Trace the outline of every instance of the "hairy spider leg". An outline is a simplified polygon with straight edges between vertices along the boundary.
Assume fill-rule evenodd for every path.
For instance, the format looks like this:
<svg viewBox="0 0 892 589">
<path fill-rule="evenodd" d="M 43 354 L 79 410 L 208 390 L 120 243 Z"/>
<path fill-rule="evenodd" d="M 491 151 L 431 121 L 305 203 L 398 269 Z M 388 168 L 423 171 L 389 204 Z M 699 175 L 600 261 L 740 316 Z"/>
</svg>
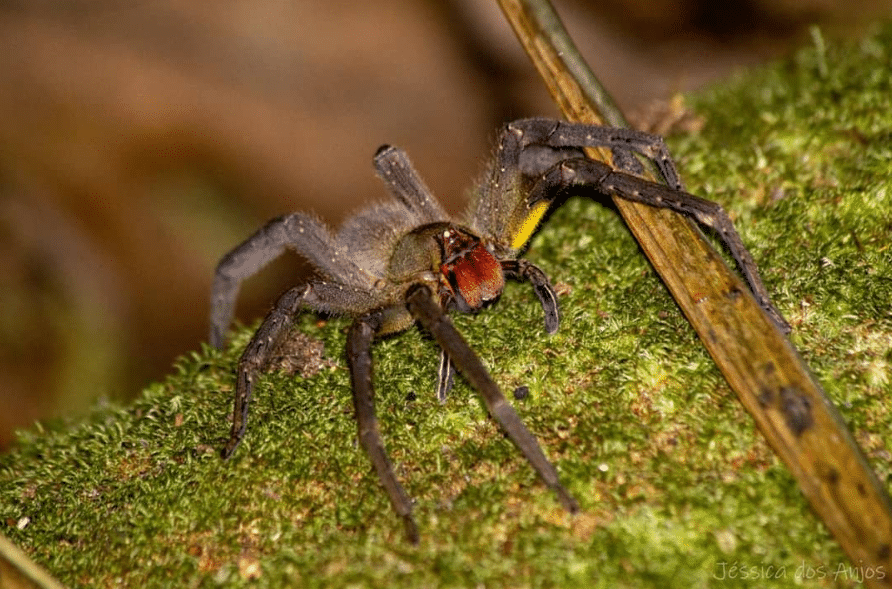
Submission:
<svg viewBox="0 0 892 589">
<path fill-rule="evenodd" d="M 537 266 L 525 259 L 501 260 L 501 266 L 505 276 L 521 281 L 527 281 L 531 283 L 544 311 L 545 329 L 549 335 L 553 334 L 558 330 L 560 321 L 557 295 L 545 273 Z M 450 360 L 446 351 L 442 348 L 438 370 L 437 397 L 440 403 L 445 403 L 454 382 L 455 367 Z"/>
<path fill-rule="evenodd" d="M 406 296 L 408 307 L 413 316 L 434 338 L 447 353 L 458 370 L 481 396 L 489 412 L 524 455 L 546 485 L 553 490 L 564 507 L 572 514 L 579 510 L 578 504 L 560 482 L 556 469 L 546 457 L 534 436 L 530 433 L 477 356 L 454 326 L 448 316 L 436 301 L 430 289 L 423 285 L 415 285 L 408 290 Z"/>
<path fill-rule="evenodd" d="M 412 513 L 411 500 L 397 479 L 391 462 L 385 448 L 379 428 L 374 406 L 373 368 L 372 364 L 371 347 L 376 331 L 380 328 L 382 321 L 381 311 L 374 311 L 361 317 L 354 322 L 347 336 L 347 356 L 350 369 L 359 440 L 370 459 L 395 511 L 403 520 L 407 539 L 415 545 L 419 540 L 419 532 Z"/>
<path fill-rule="evenodd" d="M 506 151 L 505 158 L 520 163 L 521 159 L 516 154 L 534 144 L 559 149 L 567 148 L 602 147 L 609 148 L 620 162 L 616 162 L 617 167 L 631 171 L 637 171 L 641 166 L 635 166 L 631 152 L 639 153 L 655 163 L 668 186 L 677 190 L 685 190 L 669 151 L 661 137 L 632 129 L 617 128 L 537 118 L 514 121 L 506 126 Z M 523 170 L 526 175 L 541 174 L 546 170 Z"/>
<path fill-rule="evenodd" d="M 408 157 L 403 150 L 389 145 L 383 145 L 377 151 L 373 160 L 376 171 L 390 191 L 398 200 L 422 222 L 448 221 L 449 216 L 424 182 L 412 165 Z"/>
<path fill-rule="evenodd" d="M 677 189 L 684 189 L 668 150 L 660 137 L 629 129 L 620 129 L 539 118 L 516 120 L 506 125 L 499 136 L 494 163 L 479 187 L 470 212 L 469 224 L 482 234 L 490 238 L 509 251 L 521 251 L 535 232 L 553 200 L 534 200 L 529 198 L 530 187 L 546 172 L 561 161 L 585 157 L 582 147 L 603 147 L 612 150 L 617 167 L 635 173 L 642 169 L 632 152 L 638 153 L 654 161 L 668 185 Z"/>
<path fill-rule="evenodd" d="M 298 252 L 329 278 L 344 285 L 371 286 L 374 280 L 342 252 L 327 228 L 315 217 L 298 212 L 273 219 L 224 256 L 216 267 L 211 296 L 211 307 L 210 344 L 216 348 L 222 348 L 226 331 L 232 320 L 236 300 L 241 283 L 278 257 L 288 248 Z"/>
<path fill-rule="evenodd" d="M 273 353 L 283 338 L 287 336 L 294 319 L 303 308 L 324 312 L 354 312 L 372 298 L 373 294 L 359 288 L 330 282 L 315 282 L 303 286 L 291 288 L 281 295 L 250 340 L 239 360 L 233 411 L 233 422 L 229 439 L 221 452 L 223 458 L 230 457 L 245 435 L 249 405 L 257 376 L 268 367 Z"/>
<path fill-rule="evenodd" d="M 222 458 L 228 458 L 239 444 L 246 430 L 248 410 L 256 376 L 267 364 L 274 349 L 286 334 L 293 321 L 293 316 L 297 313 L 310 286 L 292 288 L 284 293 L 264 320 L 241 355 L 238 365 L 236 391 L 234 399 L 233 421 L 229 440 L 221 452 Z"/>
<path fill-rule="evenodd" d="M 577 185 L 587 185 L 607 195 L 660 208 L 667 208 L 690 217 L 702 225 L 712 229 L 731 254 L 748 284 L 758 303 L 777 326 L 785 333 L 792 331 L 790 325 L 773 305 L 759 274 L 758 269 L 727 214 L 719 204 L 701 198 L 694 195 L 615 170 L 606 164 L 594 160 L 579 158 L 561 162 L 546 173 L 534 187 L 530 194 L 531 199 L 546 199 L 557 190 Z"/>
<path fill-rule="evenodd" d="M 523 198 L 515 203 L 514 214 L 501 218 L 504 245 L 509 246 L 529 215 L 544 203 L 552 203 L 562 190 L 574 185 L 589 185 L 603 193 L 660 208 L 667 208 L 683 214 L 714 231 L 731 254 L 761 307 L 784 333 L 790 333 L 791 327 L 772 303 L 754 262 L 725 211 L 720 205 L 685 192 L 671 156 L 660 137 L 629 129 L 619 129 L 544 119 L 525 119 L 508 124 L 503 131 L 498 147 L 496 171 L 488 184 L 490 192 L 499 186 L 522 185 L 522 178 L 533 179 L 532 188 L 504 198 Z M 582 156 L 568 158 L 566 151 L 584 147 L 609 147 L 624 167 L 634 169 L 632 151 L 655 161 L 668 186 L 648 181 L 614 169 L 608 165 Z M 539 147 L 552 148 L 553 153 L 539 149 L 533 157 L 523 157 L 524 152 Z M 483 225 L 490 225 L 493 220 L 484 212 Z M 489 227 L 490 233 L 499 233 L 500 227 Z M 503 203 L 499 209 L 508 209 Z"/>
<path fill-rule="evenodd" d="M 491 414 L 521 451 L 545 483 L 554 490 L 564 507 L 575 514 L 579 505 L 560 482 L 555 468 L 545 456 L 535 438 L 524 425 L 477 357 L 454 327 L 427 286 L 416 285 L 407 292 L 406 301 L 411 313 L 434 337 L 450 358 L 455 358 L 460 370 L 482 396 Z M 412 544 L 419 541 L 418 527 L 412 514 L 411 500 L 398 480 L 386 450 L 378 424 L 374 404 L 373 368 L 371 348 L 376 333 L 382 324 L 382 311 L 372 311 L 354 322 L 347 337 L 347 356 L 350 369 L 359 440 L 369 457 L 396 513 L 403 521 L 407 537 Z"/>
</svg>

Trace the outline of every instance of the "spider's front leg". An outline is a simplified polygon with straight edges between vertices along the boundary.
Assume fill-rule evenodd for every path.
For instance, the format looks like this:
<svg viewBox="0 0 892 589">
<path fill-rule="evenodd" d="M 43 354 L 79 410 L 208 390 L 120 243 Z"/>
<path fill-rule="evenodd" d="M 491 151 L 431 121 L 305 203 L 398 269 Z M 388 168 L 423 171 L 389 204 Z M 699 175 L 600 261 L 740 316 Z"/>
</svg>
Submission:
<svg viewBox="0 0 892 589">
<path fill-rule="evenodd" d="M 602 162 L 581 158 L 564 161 L 556 165 L 543 176 L 530 193 L 530 199 L 547 198 L 546 193 L 575 185 L 588 185 L 605 194 L 659 208 L 666 208 L 685 215 L 713 230 L 732 256 L 760 306 L 783 333 L 790 333 L 791 327 L 772 303 L 753 259 L 723 208 L 718 204 L 698 197 L 694 195 L 614 170 Z"/>
<path fill-rule="evenodd" d="M 611 150 L 616 169 L 638 174 L 641 170 L 640 162 L 633 156 L 632 152 L 642 155 L 655 163 L 668 186 L 682 191 L 684 187 L 669 151 L 661 137 L 632 129 L 609 127 L 539 118 L 516 120 L 507 125 L 502 137 L 498 156 L 499 162 L 512 163 L 521 170 L 523 174 L 531 177 L 540 175 L 552 166 L 567 157 L 561 154 L 559 150 L 589 147 L 604 147 Z M 524 160 L 524 153 L 532 146 L 543 146 L 555 151 L 550 161 L 547 155 L 541 154 L 539 158 Z"/>
<path fill-rule="evenodd" d="M 414 545 L 419 542 L 419 532 L 413 517 L 410 499 L 397 479 L 383 443 L 379 429 L 374 406 L 374 390 L 372 380 L 372 367 L 371 346 L 375 336 L 382 323 L 382 311 L 373 311 L 357 319 L 351 327 L 347 340 L 347 355 L 352 381 L 353 395 L 360 443 L 366 451 L 390 500 L 395 511 L 403 520 L 407 537 Z"/>
<path fill-rule="evenodd" d="M 428 287 L 417 284 L 407 292 L 406 299 L 408 307 L 413 316 L 435 339 L 457 368 L 482 397 L 489 411 L 547 485 L 554 491 L 565 508 L 573 514 L 579 510 L 578 504 L 560 482 L 556 469 L 544 454 L 535 437 L 528 430 L 491 377 L 479 358 L 468 345 L 436 301 Z"/>
<path fill-rule="evenodd" d="M 238 363 L 236 389 L 234 398 L 233 421 L 230 437 L 221 454 L 227 459 L 234 451 L 245 434 L 249 404 L 256 378 L 268 366 L 273 354 L 283 338 L 287 337 L 296 315 L 305 308 L 323 312 L 340 313 L 354 312 L 375 303 L 374 293 L 359 287 L 331 282 L 315 282 L 290 289 L 280 297 L 252 337 L 242 354 Z"/>
<path fill-rule="evenodd" d="M 575 185 L 587 184 L 606 194 L 660 208 L 668 208 L 692 218 L 715 232 L 730 252 L 760 305 L 779 328 L 786 334 L 792 329 L 772 303 L 754 262 L 727 214 L 720 205 L 685 192 L 673 161 L 661 138 L 638 131 L 543 119 L 527 119 L 510 123 L 504 131 L 499 143 L 497 173 L 489 184 L 509 186 L 519 182 L 518 176 L 533 179 L 534 183 L 523 204 L 525 210 L 544 209 L 551 204 L 562 189 Z M 625 172 L 635 172 L 640 168 L 631 152 L 639 153 L 655 162 L 667 185 L 651 182 Z M 575 155 L 567 152 L 584 147 L 605 147 L 612 150 L 616 164 L 622 165 L 624 171 L 619 171 L 603 163 L 584 157 L 580 150 Z M 529 233 L 521 229 L 513 231 L 526 239 Z M 516 218 L 527 219 L 522 212 Z"/>
</svg>

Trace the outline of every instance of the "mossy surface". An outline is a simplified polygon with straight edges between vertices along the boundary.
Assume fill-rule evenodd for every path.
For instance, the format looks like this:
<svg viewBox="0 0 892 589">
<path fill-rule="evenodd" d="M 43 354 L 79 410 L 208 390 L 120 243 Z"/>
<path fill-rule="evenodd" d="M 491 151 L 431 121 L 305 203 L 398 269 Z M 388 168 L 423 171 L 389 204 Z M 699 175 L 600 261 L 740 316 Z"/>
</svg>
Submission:
<svg viewBox="0 0 892 589">
<path fill-rule="evenodd" d="M 460 378 L 445 406 L 433 398 L 436 346 L 414 329 L 374 345 L 378 410 L 389 451 L 414 505 L 422 537 L 419 547 L 409 546 L 366 457 L 356 445 L 349 377 L 342 354 L 347 320 L 303 317 L 300 330 L 324 342 L 329 364 L 311 378 L 272 373 L 257 386 L 246 440 L 229 462 L 216 453 L 227 435 L 234 366 L 251 330 L 240 329 L 225 352 L 204 348 L 179 360 L 170 376 L 125 407 L 103 406 L 79 423 L 47 425 L 22 433 L 17 448 L 0 458 L 0 515 L 4 534 L 70 586 L 447 587 L 854 587 L 863 575 L 892 573 L 852 568 L 754 427 L 615 212 L 577 198 L 555 214 L 527 253 L 561 286 L 562 326 L 555 336 L 545 336 L 540 308 L 529 285 L 511 284 L 493 310 L 454 320 L 501 384 L 583 508 L 571 519 L 485 413 L 475 395 Z M 859 43 L 806 48 L 787 62 L 742 75 L 687 102 L 704 124 L 698 133 L 668 138 L 690 191 L 724 204 L 759 264 L 775 302 L 794 326 L 792 340 L 852 429 L 884 485 L 890 476 L 892 361 L 892 81 L 892 26 Z M 530 396 L 515 401 L 509 393 L 524 384 Z"/>
</svg>

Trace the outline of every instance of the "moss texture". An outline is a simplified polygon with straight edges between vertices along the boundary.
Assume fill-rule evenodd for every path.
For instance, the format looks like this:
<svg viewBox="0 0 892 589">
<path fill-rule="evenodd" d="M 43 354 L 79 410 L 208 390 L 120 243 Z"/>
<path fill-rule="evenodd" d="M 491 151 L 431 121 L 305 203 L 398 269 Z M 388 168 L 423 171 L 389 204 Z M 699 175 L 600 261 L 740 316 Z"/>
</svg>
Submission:
<svg viewBox="0 0 892 589">
<path fill-rule="evenodd" d="M 235 362 L 251 331 L 240 329 L 226 352 L 204 348 L 178 361 L 171 375 L 127 407 L 103 406 L 78 423 L 45 425 L 22 433 L 18 447 L 0 458 L 0 518 L 4 533 L 64 582 L 72 586 L 454 587 L 853 587 L 865 575 L 892 573 L 860 569 L 845 559 L 760 436 L 614 212 L 587 200 L 572 199 L 534 240 L 528 255 L 562 286 L 562 327 L 555 336 L 545 336 L 539 306 L 528 285 L 510 284 L 498 305 L 479 315 L 454 318 L 506 392 L 525 384 L 531 393 L 514 404 L 582 505 L 583 513 L 571 519 L 489 418 L 472 392 L 460 379 L 444 407 L 433 396 L 437 349 L 414 329 L 375 345 L 378 408 L 389 451 L 415 504 L 422 544 L 409 546 L 366 457 L 356 445 L 348 371 L 342 357 L 347 320 L 304 317 L 299 329 L 324 343 L 328 362 L 315 377 L 269 374 L 257 388 L 246 440 L 230 462 L 216 455 L 227 434 Z M 842 413 L 883 482 L 888 483 L 892 421 L 886 396 L 892 389 L 892 110 L 889 105 L 892 27 L 886 26 L 860 43 L 808 47 L 787 62 L 745 74 L 687 101 L 703 130 L 668 138 L 690 190 L 725 205 L 755 257 L 777 305 L 794 326 L 793 341 Z"/>
</svg>

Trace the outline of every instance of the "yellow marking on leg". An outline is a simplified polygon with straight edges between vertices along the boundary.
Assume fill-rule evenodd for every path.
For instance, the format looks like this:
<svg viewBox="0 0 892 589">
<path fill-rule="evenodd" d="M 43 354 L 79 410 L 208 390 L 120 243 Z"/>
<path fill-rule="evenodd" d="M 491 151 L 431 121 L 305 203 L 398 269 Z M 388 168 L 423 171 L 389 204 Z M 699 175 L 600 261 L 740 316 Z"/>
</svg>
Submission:
<svg viewBox="0 0 892 589">
<path fill-rule="evenodd" d="M 521 249 L 530 238 L 538 226 L 542 218 L 548 209 L 549 205 L 548 201 L 540 201 L 533 205 L 533 206 L 515 234 L 512 241 L 511 246 L 514 249 Z"/>
</svg>

